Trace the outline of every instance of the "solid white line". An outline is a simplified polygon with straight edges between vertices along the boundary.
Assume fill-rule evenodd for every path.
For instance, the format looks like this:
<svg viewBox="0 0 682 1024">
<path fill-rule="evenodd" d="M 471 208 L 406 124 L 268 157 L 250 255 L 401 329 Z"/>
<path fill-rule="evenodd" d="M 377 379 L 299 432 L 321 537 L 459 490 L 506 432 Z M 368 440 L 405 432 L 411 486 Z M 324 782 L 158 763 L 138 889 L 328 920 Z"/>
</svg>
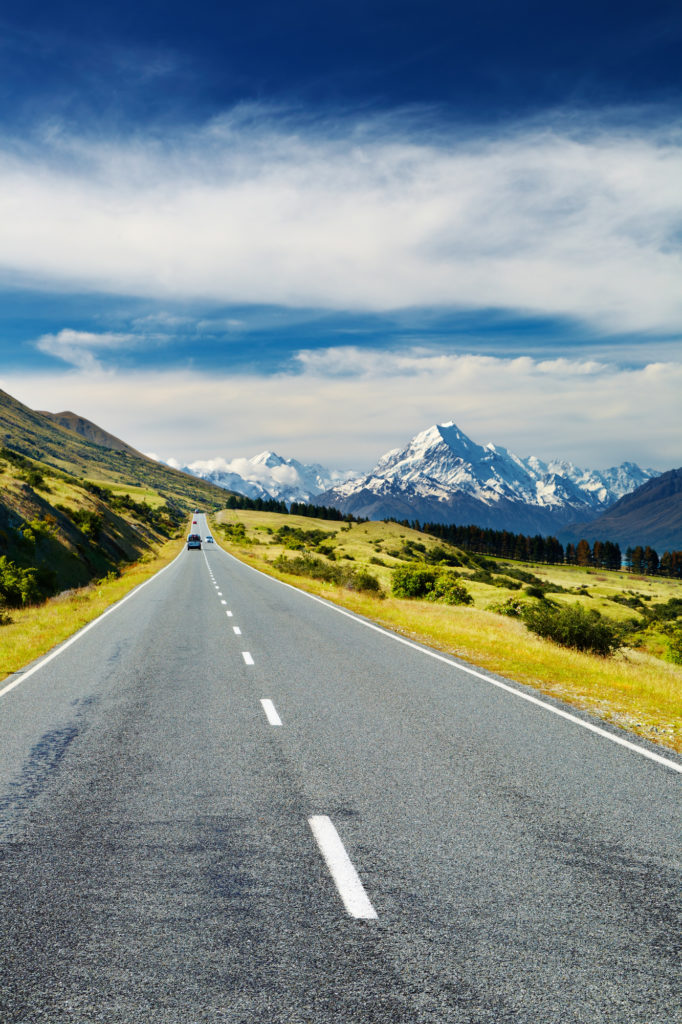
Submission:
<svg viewBox="0 0 682 1024">
<path fill-rule="evenodd" d="M 0 690 L 0 698 L 4 695 L 22 683 L 40 669 L 59 655 L 109 615 L 120 608 L 123 604 L 135 596 L 146 586 L 155 580 L 172 566 L 176 560 L 182 556 L 185 552 L 184 546 L 174 560 L 147 580 L 140 584 L 124 597 L 110 607 L 51 652 L 44 657 L 35 665 L 23 673 L 20 678 L 13 681 Z"/>
<path fill-rule="evenodd" d="M 376 919 L 377 914 L 366 893 L 351 861 L 333 824 L 328 816 L 314 816 L 309 819 L 309 824 L 341 898 L 348 913 L 355 918 Z"/>
<path fill-rule="evenodd" d="M 253 665 L 254 661 L 252 655 L 248 652 L 242 652 L 242 654 L 244 661 L 247 665 Z"/>
<path fill-rule="evenodd" d="M 241 631 L 240 627 L 234 626 L 233 629 L 234 634 L 237 635 L 241 635 Z"/>
<path fill-rule="evenodd" d="M 226 612 L 226 616 L 228 617 L 232 617 L 233 615 L 232 611 L 228 610 Z"/>
<path fill-rule="evenodd" d="M 626 748 L 652 761 L 682 774 L 682 765 L 666 757 L 651 751 L 582 719 L 566 711 L 481 672 L 389 631 L 325 600 L 269 575 L 239 560 L 221 548 L 220 549 L 225 556 L 270 581 L 281 585 L 353 621 L 390 639 L 492 685 L 616 744 Z"/>
<path fill-rule="evenodd" d="M 269 723 L 273 726 L 282 726 L 282 722 L 276 710 L 273 702 L 269 699 L 261 699 L 260 702 L 262 706 Z"/>
</svg>

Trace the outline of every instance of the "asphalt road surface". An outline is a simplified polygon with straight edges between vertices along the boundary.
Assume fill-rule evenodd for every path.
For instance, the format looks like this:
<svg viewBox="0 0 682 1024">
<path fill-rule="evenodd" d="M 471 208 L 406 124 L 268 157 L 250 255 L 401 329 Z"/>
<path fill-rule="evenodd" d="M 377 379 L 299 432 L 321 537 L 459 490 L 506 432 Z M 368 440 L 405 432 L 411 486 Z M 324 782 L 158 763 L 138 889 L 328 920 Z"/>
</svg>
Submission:
<svg viewBox="0 0 682 1024">
<path fill-rule="evenodd" d="M 393 1022 L 452 1024 L 673 1024 L 682 1020 L 680 977 L 680 760 L 632 738 L 634 748 L 611 741 L 616 730 L 592 731 L 588 716 L 561 717 L 558 704 L 523 699 L 532 692 L 432 655 L 243 566 L 213 544 L 183 552 L 173 563 L 58 653 L 0 685 L 0 1022 L 127 1024 Z"/>
</svg>

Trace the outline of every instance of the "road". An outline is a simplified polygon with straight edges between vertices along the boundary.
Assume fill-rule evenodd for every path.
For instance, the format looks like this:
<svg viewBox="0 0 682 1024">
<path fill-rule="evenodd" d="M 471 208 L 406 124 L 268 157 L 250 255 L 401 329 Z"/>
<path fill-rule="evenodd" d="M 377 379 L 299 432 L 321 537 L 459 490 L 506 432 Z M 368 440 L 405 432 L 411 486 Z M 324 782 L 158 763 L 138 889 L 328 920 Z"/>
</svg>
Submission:
<svg viewBox="0 0 682 1024">
<path fill-rule="evenodd" d="M 250 569 L 213 545 L 186 552 L 54 657 L 0 685 L 0 957 L 0 1021 L 116 1024 L 428 1022 L 432 1024 L 672 1024 L 680 1019 L 680 758 L 649 759 L 644 741 L 627 748 L 586 727 L 588 716 L 560 717 L 553 702 L 530 703 L 523 688 L 465 670 Z"/>
</svg>

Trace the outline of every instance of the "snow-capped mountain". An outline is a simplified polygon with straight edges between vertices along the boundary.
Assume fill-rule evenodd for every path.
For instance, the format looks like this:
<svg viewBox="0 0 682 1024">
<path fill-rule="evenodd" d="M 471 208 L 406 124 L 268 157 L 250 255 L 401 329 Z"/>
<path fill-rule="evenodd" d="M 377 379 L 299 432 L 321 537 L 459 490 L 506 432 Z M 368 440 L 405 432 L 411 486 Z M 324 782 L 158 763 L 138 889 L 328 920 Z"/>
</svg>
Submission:
<svg viewBox="0 0 682 1024">
<path fill-rule="evenodd" d="M 414 437 L 405 448 L 392 450 L 383 456 L 368 475 L 346 481 L 317 496 L 316 501 L 358 515 L 378 519 L 390 516 L 427 521 L 469 523 L 524 532 L 551 532 L 564 524 L 596 517 L 618 499 L 658 474 L 629 463 L 602 471 L 578 468 L 569 462 L 556 460 L 546 463 L 533 456 L 523 459 L 503 447 L 492 444 L 480 445 L 469 438 L 452 422 L 431 427 Z"/>
<path fill-rule="evenodd" d="M 289 503 L 293 501 L 310 502 L 318 494 L 334 486 L 355 473 L 331 470 L 317 464 L 308 465 L 291 458 L 285 459 L 271 451 L 265 451 L 251 458 L 200 460 L 183 467 L 184 471 L 207 480 L 219 486 L 253 498 L 275 498 Z"/>
</svg>

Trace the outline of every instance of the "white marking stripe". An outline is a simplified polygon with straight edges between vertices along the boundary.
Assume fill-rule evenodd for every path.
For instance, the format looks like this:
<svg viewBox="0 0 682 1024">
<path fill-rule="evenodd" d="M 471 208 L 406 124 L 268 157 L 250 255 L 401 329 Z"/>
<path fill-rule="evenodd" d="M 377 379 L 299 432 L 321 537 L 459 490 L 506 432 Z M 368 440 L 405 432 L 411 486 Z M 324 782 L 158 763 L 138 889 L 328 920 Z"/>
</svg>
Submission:
<svg viewBox="0 0 682 1024">
<path fill-rule="evenodd" d="M 260 702 L 262 706 L 269 723 L 273 726 L 282 726 L 282 722 L 271 699 L 261 699 Z"/>
<path fill-rule="evenodd" d="M 248 652 L 242 652 L 242 654 L 244 661 L 247 665 L 253 665 L 254 661 L 252 655 Z"/>
<path fill-rule="evenodd" d="M 228 617 L 232 617 L 233 615 L 232 611 L 228 610 L 226 612 L 226 616 Z"/>
<path fill-rule="evenodd" d="M 376 919 L 377 915 L 362 885 L 353 865 L 333 824 L 328 816 L 314 816 L 309 819 L 309 824 L 341 898 L 348 913 L 355 918 Z"/>
<path fill-rule="evenodd" d="M 241 631 L 240 627 L 234 626 L 233 629 L 233 633 L 234 631 L 235 635 L 241 635 Z"/>
<path fill-rule="evenodd" d="M 546 711 L 554 714 L 610 741 L 626 748 L 648 759 L 682 774 L 682 764 L 649 750 L 565 711 L 499 680 L 495 679 L 464 664 L 458 663 L 447 657 L 395 634 L 323 599 L 311 594 L 244 563 L 224 550 L 220 549 L 227 557 L 268 580 L 292 590 L 296 593 L 348 618 L 360 625 L 379 633 L 397 642 L 505 691 Z"/>
<path fill-rule="evenodd" d="M 221 604 L 226 605 L 226 601 L 227 600 L 223 599 L 221 600 Z M 229 612 L 228 614 L 230 614 Z"/>
<path fill-rule="evenodd" d="M 222 592 L 218 591 L 218 595 L 216 596 L 222 597 Z"/>
</svg>

